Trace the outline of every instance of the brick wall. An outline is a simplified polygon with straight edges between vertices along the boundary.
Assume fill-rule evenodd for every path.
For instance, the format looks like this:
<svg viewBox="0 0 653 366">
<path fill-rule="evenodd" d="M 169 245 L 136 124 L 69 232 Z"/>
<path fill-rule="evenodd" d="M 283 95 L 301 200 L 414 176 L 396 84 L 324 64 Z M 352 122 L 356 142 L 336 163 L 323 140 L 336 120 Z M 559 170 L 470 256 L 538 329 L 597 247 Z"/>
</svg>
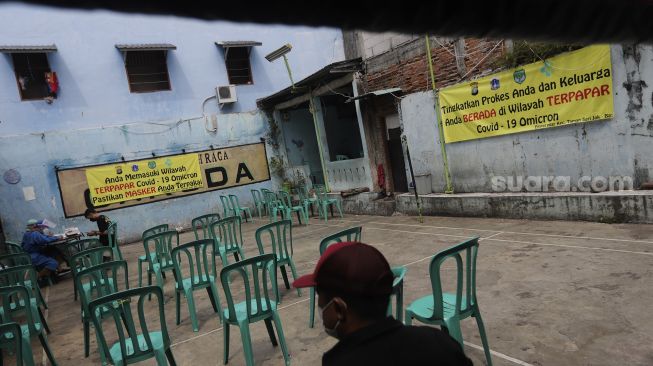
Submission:
<svg viewBox="0 0 653 366">
<path fill-rule="evenodd" d="M 499 41 L 493 40 L 466 38 L 465 43 L 464 62 L 465 68 L 462 76 L 455 61 L 454 41 L 436 43 L 435 39 L 431 41 L 431 48 L 436 84 L 438 88 L 458 83 L 479 76 L 491 73 L 490 64 L 505 51 L 504 42 L 495 47 Z M 369 72 L 364 76 L 364 88 L 368 91 L 399 87 L 407 94 L 431 89 L 431 85 L 424 41 L 422 38 L 412 45 L 413 49 L 421 43 L 421 51 L 416 56 L 413 51 L 410 57 L 402 58 L 400 52 L 394 59 L 395 63 L 385 61 L 384 65 L 373 65 L 377 61 L 373 58 L 367 60 Z M 464 80 L 460 78 L 467 73 Z M 476 68 L 471 69 L 483 60 Z M 493 53 L 487 55 L 494 48 Z"/>
</svg>

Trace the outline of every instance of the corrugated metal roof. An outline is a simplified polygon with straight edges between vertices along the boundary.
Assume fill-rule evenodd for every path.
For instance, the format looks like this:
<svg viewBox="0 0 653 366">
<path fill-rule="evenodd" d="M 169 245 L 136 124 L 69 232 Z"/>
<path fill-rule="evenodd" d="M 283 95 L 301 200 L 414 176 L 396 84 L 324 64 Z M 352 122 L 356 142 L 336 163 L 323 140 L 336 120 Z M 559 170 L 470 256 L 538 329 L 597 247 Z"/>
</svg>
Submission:
<svg viewBox="0 0 653 366">
<path fill-rule="evenodd" d="M 49 45 L 0 45 L 0 53 L 35 53 L 52 52 L 56 52 L 57 48 L 55 44 Z"/>
<path fill-rule="evenodd" d="M 163 43 L 154 43 L 152 44 L 116 44 L 115 46 L 118 50 L 123 51 L 142 51 L 163 50 L 175 50 L 176 46 L 171 44 Z"/>
<path fill-rule="evenodd" d="M 219 41 L 214 43 L 216 44 L 216 45 L 224 48 L 235 47 L 244 47 L 261 46 L 263 42 L 253 41 Z"/>
<path fill-rule="evenodd" d="M 346 74 L 362 70 L 362 59 L 360 58 L 351 59 L 333 63 L 328 65 L 307 77 L 295 83 L 295 91 L 299 88 L 309 87 L 314 88 L 322 84 L 339 78 Z M 265 109 L 290 99 L 296 96 L 293 92 L 293 87 L 288 87 L 271 95 L 257 100 L 257 104 L 260 108 Z"/>
</svg>

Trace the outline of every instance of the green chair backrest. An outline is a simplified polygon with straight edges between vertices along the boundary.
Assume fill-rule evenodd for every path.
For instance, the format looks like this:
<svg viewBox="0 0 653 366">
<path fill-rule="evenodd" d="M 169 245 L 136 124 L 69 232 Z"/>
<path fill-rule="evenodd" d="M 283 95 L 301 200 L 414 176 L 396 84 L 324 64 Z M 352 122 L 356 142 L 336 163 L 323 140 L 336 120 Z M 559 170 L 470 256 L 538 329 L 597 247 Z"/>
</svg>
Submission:
<svg viewBox="0 0 653 366">
<path fill-rule="evenodd" d="M 184 244 L 172 249 L 172 258 L 174 266 L 175 278 L 179 282 L 186 278 L 190 278 L 193 285 L 202 285 L 212 282 L 210 278 L 212 276 L 214 282 L 217 277 L 215 257 L 216 253 L 214 239 L 201 239 Z M 188 273 L 188 276 L 184 276 L 184 272 Z"/>
<path fill-rule="evenodd" d="M 160 233 L 165 231 L 169 231 L 169 225 L 167 224 L 162 224 L 150 228 L 143 231 L 142 236 L 142 240 L 151 235 Z"/>
<path fill-rule="evenodd" d="M 4 267 L 11 267 L 23 265 L 32 265 L 31 257 L 30 254 L 22 252 L 24 253 L 7 254 L 0 256 L 0 264 Z"/>
<path fill-rule="evenodd" d="M 112 247 L 118 246 L 117 229 L 117 224 L 116 222 L 112 222 L 108 227 L 107 229 L 107 233 L 109 241 L 109 246 Z"/>
<path fill-rule="evenodd" d="M 30 297 L 35 298 L 34 290 L 33 286 L 37 286 L 37 277 L 33 266 L 31 265 L 21 265 L 7 268 L 0 270 L 0 286 L 24 286 L 28 291 Z"/>
<path fill-rule="evenodd" d="M 271 248 L 271 253 L 275 254 L 278 261 L 282 261 L 291 258 L 293 254 L 292 235 L 292 220 L 280 220 L 263 226 L 257 229 L 255 233 L 255 236 L 260 255 L 266 253 L 264 246 L 267 246 Z"/>
<path fill-rule="evenodd" d="M 344 242 L 360 242 L 362 235 L 362 226 L 357 226 L 333 234 L 326 237 L 321 240 L 319 248 L 320 255 L 324 253 L 328 246 L 335 243 Z"/>
<path fill-rule="evenodd" d="M 77 273 L 74 279 L 77 287 L 81 289 L 85 283 L 90 290 L 88 294 L 84 291 L 80 291 L 80 297 L 82 304 L 82 308 L 85 313 L 84 316 L 88 316 L 88 305 L 94 300 L 120 291 L 120 283 L 124 284 L 125 289 L 129 289 L 128 272 L 127 262 L 123 260 L 118 260 L 103 263 L 84 269 Z"/>
<path fill-rule="evenodd" d="M 40 319 L 37 318 L 38 314 L 31 310 L 30 305 L 30 299 L 34 298 L 31 289 L 22 285 L 11 285 L 0 287 L 0 309 L 3 309 L 0 313 L 1 322 L 4 323 L 15 322 L 21 324 L 27 325 L 31 335 L 37 334 L 41 331 L 36 329 L 36 323 L 40 323 Z M 26 303 L 28 311 L 22 311 L 18 312 L 14 311 L 6 311 L 6 309 L 13 309 L 24 308 Z"/>
<path fill-rule="evenodd" d="M 254 203 L 258 205 L 259 203 L 263 203 L 263 199 L 262 195 L 260 191 L 255 189 L 251 189 L 251 193 L 253 198 Z"/>
<path fill-rule="evenodd" d="M 432 288 L 434 299 L 434 311 L 432 319 L 443 319 L 444 317 L 442 281 L 440 275 L 441 266 L 447 259 L 452 258 L 455 260 L 456 268 L 456 296 L 455 305 L 456 315 L 465 312 L 476 304 L 476 261 L 478 249 L 478 237 L 474 237 L 438 253 L 432 258 L 429 268 Z M 461 309 L 462 298 L 463 294 L 463 285 L 465 285 L 466 307 Z M 463 270 L 465 273 L 465 279 L 463 282 Z M 463 264 L 463 254 L 465 259 Z"/>
<path fill-rule="evenodd" d="M 310 198 L 307 187 L 304 185 L 302 185 L 296 189 L 296 193 L 297 193 L 301 201 L 309 200 Z"/>
<path fill-rule="evenodd" d="M 100 247 L 102 245 L 98 238 L 89 238 L 85 239 L 82 239 L 69 242 L 63 245 L 58 245 L 58 249 L 63 252 L 64 256 L 68 258 L 72 257 L 76 254 L 83 251 L 93 248 Z"/>
<path fill-rule="evenodd" d="M 19 244 L 7 241 L 5 243 L 6 253 L 9 254 L 19 253 L 23 253 L 24 251 L 21 245 Z"/>
<path fill-rule="evenodd" d="M 233 208 L 230 201 L 228 197 L 224 195 L 220 195 L 220 197 L 221 203 L 223 207 L 223 211 L 225 216 L 231 216 L 231 215 L 233 212 Z"/>
<path fill-rule="evenodd" d="M 86 268 L 89 268 L 100 264 L 104 262 L 104 257 L 109 257 L 113 259 L 113 252 L 110 247 L 101 246 L 96 248 L 88 249 L 84 251 L 78 253 L 72 256 L 69 263 L 71 267 L 74 276 L 82 270 Z"/>
<path fill-rule="evenodd" d="M 15 322 L 9 322 L 0 324 L 0 349 L 11 352 L 15 355 L 16 362 L 14 364 L 23 366 L 22 349 L 22 333 L 21 328 L 19 324 Z"/>
<path fill-rule="evenodd" d="M 327 192 L 325 186 L 321 185 L 316 185 L 315 188 L 316 193 L 319 201 L 326 201 L 328 198 Z"/>
<path fill-rule="evenodd" d="M 145 238 L 143 244 L 147 258 L 154 258 L 154 263 L 159 263 L 162 269 L 173 268 L 172 255 L 172 248 L 179 246 L 179 234 L 175 229 L 166 231 L 151 235 Z"/>
<path fill-rule="evenodd" d="M 287 208 L 291 208 L 292 206 L 292 201 L 291 197 L 289 193 L 285 191 L 279 191 L 278 194 L 278 196 L 282 205 Z"/>
<path fill-rule="evenodd" d="M 216 213 L 210 213 L 212 214 L 207 214 L 194 218 L 191 223 L 196 240 L 207 239 L 211 238 L 210 231 L 210 224 L 221 219 L 220 215 Z"/>
<path fill-rule="evenodd" d="M 240 209 L 241 207 L 239 201 L 238 196 L 237 196 L 233 194 L 229 194 L 229 197 L 228 195 L 231 205 L 231 207 L 234 209 Z"/>
<path fill-rule="evenodd" d="M 151 332 L 145 312 L 145 304 L 151 304 L 147 299 L 150 295 L 154 295 L 158 304 L 158 324 L 161 328 L 154 330 L 161 332 L 164 349 L 169 349 L 170 341 L 167 329 L 163 304 L 163 293 L 161 288 L 157 286 L 146 286 L 122 291 L 93 300 L 89 305 L 89 312 L 96 330 L 99 345 L 105 355 L 115 364 L 109 351 L 112 343 L 107 342 L 107 335 L 115 336 L 125 365 L 151 358 L 154 354 Z M 128 347 L 127 341 L 128 337 L 133 340 L 141 338 L 140 347 L 132 347 L 131 342 Z M 157 314 L 156 311 L 147 314 Z M 111 331 L 104 331 L 109 327 Z"/>
<path fill-rule="evenodd" d="M 404 278 L 407 271 L 407 268 L 403 266 L 398 266 L 400 267 L 392 267 L 391 270 L 393 274 L 393 285 L 392 283 L 393 288 L 401 282 L 402 282 Z"/>
<path fill-rule="evenodd" d="M 212 223 L 210 227 L 211 234 L 213 239 L 217 239 L 216 244 L 220 245 L 225 247 L 227 251 L 243 246 L 243 242 L 241 218 L 237 216 L 231 216 Z"/>
<path fill-rule="evenodd" d="M 274 254 L 265 254 L 240 261 L 226 266 L 221 270 L 220 275 L 221 282 L 225 292 L 229 311 L 229 317 L 227 321 L 233 323 L 237 322 L 234 297 L 232 290 L 239 294 L 242 290 L 244 284 L 244 290 L 246 310 L 247 317 L 250 323 L 268 317 L 272 310 L 271 301 L 269 293 L 275 291 L 271 283 L 271 278 L 276 278 L 276 260 Z M 230 280 L 232 274 L 242 277 L 243 285 L 238 281 Z M 252 304 L 256 304 L 253 308 Z"/>
<path fill-rule="evenodd" d="M 267 190 L 263 191 L 262 189 L 263 194 L 266 204 L 268 204 L 268 207 L 272 207 L 277 205 L 279 204 L 279 200 L 277 196 L 274 192 Z"/>
</svg>

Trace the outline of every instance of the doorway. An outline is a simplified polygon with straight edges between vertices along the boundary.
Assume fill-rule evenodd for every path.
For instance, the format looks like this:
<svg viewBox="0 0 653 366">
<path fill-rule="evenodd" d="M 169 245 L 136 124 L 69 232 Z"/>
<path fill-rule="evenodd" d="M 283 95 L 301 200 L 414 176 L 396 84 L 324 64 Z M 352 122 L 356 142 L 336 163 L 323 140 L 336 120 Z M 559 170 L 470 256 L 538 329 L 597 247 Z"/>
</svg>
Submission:
<svg viewBox="0 0 653 366">
<path fill-rule="evenodd" d="M 394 192 L 408 192 L 408 188 L 407 179 L 403 149 L 401 138 L 401 128 L 397 114 L 386 116 L 387 140 L 388 150 L 394 186 Z"/>
</svg>

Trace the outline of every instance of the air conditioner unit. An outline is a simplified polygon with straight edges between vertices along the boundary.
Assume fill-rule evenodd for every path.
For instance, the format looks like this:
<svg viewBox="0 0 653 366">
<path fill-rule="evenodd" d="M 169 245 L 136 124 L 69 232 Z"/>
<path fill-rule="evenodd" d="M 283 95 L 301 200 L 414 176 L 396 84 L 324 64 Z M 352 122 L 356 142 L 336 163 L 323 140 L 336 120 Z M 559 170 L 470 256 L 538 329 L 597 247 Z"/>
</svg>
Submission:
<svg viewBox="0 0 653 366">
<path fill-rule="evenodd" d="M 235 85 L 226 85 L 224 86 L 220 86 L 216 87 L 216 93 L 219 104 L 232 103 L 237 102 L 236 89 Z"/>
</svg>

